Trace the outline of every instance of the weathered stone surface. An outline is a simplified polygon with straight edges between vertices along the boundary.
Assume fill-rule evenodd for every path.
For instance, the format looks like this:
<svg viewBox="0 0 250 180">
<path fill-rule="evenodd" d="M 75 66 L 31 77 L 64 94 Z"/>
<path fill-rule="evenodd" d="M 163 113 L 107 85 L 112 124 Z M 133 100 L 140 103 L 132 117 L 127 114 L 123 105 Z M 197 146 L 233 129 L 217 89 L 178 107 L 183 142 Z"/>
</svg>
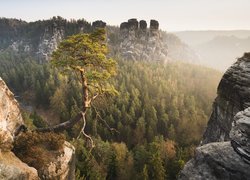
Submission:
<svg viewBox="0 0 250 180">
<path fill-rule="evenodd" d="M 49 60 L 52 53 L 57 47 L 64 37 L 64 30 L 58 27 L 56 23 L 54 23 L 52 27 L 48 27 L 46 28 L 42 38 L 41 39 L 39 43 L 37 55 L 43 60 L 44 58 L 47 62 Z"/>
<path fill-rule="evenodd" d="M 0 179 L 3 180 L 38 180 L 39 178 L 36 169 L 28 166 L 28 165 L 24 163 L 19 159 L 11 152 L 10 151 L 8 152 L 0 152 Z"/>
<path fill-rule="evenodd" d="M 147 22 L 143 20 L 142 20 L 138 23 L 137 19 L 131 19 L 127 21 L 129 22 L 125 22 L 120 25 L 120 37 L 121 41 L 119 49 L 119 51 L 123 59 L 132 60 L 142 60 L 159 61 L 166 60 L 167 58 L 167 45 L 163 43 L 159 29 L 159 25 L 158 21 L 152 20 L 151 21 L 150 29 L 147 29 Z"/>
<path fill-rule="evenodd" d="M 24 163 L 11 151 L 15 137 L 15 135 L 19 129 L 23 124 L 22 116 L 19 109 L 18 104 L 13 95 L 6 85 L 4 81 L 0 78 L 0 179 L 9 180 L 35 180 L 41 178 L 41 179 L 66 180 L 74 180 L 75 170 L 75 150 L 73 146 L 67 142 L 65 142 L 62 153 L 60 151 L 60 156 L 51 158 L 51 162 L 46 167 L 41 174 L 39 172 L 39 178 L 37 170 L 31 167 Z M 52 154 L 57 154 L 59 153 L 52 152 Z"/>
<path fill-rule="evenodd" d="M 92 24 L 92 27 L 95 28 L 105 28 L 106 27 L 106 23 L 100 20 L 96 20 L 98 21 L 94 21 Z"/>
<path fill-rule="evenodd" d="M 22 179 L 33 180 L 38 179 L 37 171 L 33 168 L 30 167 L 15 156 L 11 151 L 13 147 L 14 137 L 15 139 L 15 134 L 19 128 L 23 123 L 22 117 L 19 108 L 18 104 L 14 97 L 13 93 L 9 90 L 4 81 L 0 77 L 0 179 L 9 180 Z"/>
<path fill-rule="evenodd" d="M 141 20 L 139 23 L 139 25 L 140 29 L 145 30 L 147 29 L 147 22 L 145 20 Z"/>
<path fill-rule="evenodd" d="M 137 30 L 138 28 L 138 23 L 137 19 L 133 18 L 134 19 L 129 19 L 128 22 L 128 28 L 131 30 Z"/>
<path fill-rule="evenodd" d="M 231 129 L 231 125 L 233 121 L 233 117 L 240 111 L 244 110 L 245 108 L 250 107 L 250 53 L 246 53 L 243 57 L 238 59 L 237 62 L 230 67 L 223 76 L 221 81 L 219 84 L 217 93 L 218 95 L 213 105 L 213 111 L 208 123 L 206 131 L 204 134 L 202 144 L 205 144 L 211 142 L 225 141 L 229 140 L 229 133 Z"/>
<path fill-rule="evenodd" d="M 43 179 L 65 180 L 71 180 L 75 179 L 75 148 L 70 144 L 71 143 L 65 142 L 64 146 L 63 151 L 60 156 L 55 159 L 55 161 L 50 162 L 50 163 L 47 167 L 42 170 L 41 177 Z"/>
<path fill-rule="evenodd" d="M 231 143 L 234 149 L 242 158 L 242 159 L 250 165 L 250 108 L 248 108 L 246 109 L 236 114 L 236 115 L 233 122 L 232 129 L 230 132 L 230 135 Z"/>
<path fill-rule="evenodd" d="M 214 179 L 218 180 L 222 179 L 245 180 L 249 179 L 250 175 L 250 99 L 250 53 L 245 53 L 243 57 L 238 59 L 236 63 L 229 68 L 223 76 L 218 88 L 218 95 L 213 106 L 213 111 L 209 121 L 208 126 L 204 135 L 203 145 L 197 148 L 194 158 L 187 163 L 180 175 L 179 179 L 183 180 L 190 179 Z"/>
<path fill-rule="evenodd" d="M 197 148 L 194 158 L 187 163 L 181 173 L 179 179 L 182 180 L 195 180 L 212 179 L 217 180 L 226 179 L 241 180 L 245 180 L 249 179 L 250 175 L 250 108 L 248 108 L 243 111 L 237 113 L 234 119 L 232 130 L 230 131 L 230 135 L 231 141 L 223 142 L 219 142 L 209 143 L 204 145 Z"/>
<path fill-rule="evenodd" d="M 150 29 L 153 30 L 158 30 L 159 28 L 159 22 L 155 20 L 150 20 Z"/>
<path fill-rule="evenodd" d="M 250 170 L 249 164 L 245 163 L 240 156 L 236 153 L 232 147 L 230 142 L 220 142 L 218 143 L 213 143 L 207 144 L 196 149 L 195 158 L 189 161 L 185 166 L 183 170 L 180 175 L 179 180 L 224 180 L 228 179 L 237 180 L 245 180 L 249 179 L 250 175 Z"/>
<path fill-rule="evenodd" d="M 13 139 L 14 141 L 14 135 L 17 130 L 23 123 L 22 117 L 19 108 L 19 106 L 12 93 L 8 88 L 5 83 L 0 76 L 0 150 L 3 151 L 8 151 L 12 149 Z"/>
<path fill-rule="evenodd" d="M 120 29 L 120 30 L 127 29 L 129 28 L 128 23 L 129 22 L 123 22 L 122 24 L 121 22 Z"/>
</svg>

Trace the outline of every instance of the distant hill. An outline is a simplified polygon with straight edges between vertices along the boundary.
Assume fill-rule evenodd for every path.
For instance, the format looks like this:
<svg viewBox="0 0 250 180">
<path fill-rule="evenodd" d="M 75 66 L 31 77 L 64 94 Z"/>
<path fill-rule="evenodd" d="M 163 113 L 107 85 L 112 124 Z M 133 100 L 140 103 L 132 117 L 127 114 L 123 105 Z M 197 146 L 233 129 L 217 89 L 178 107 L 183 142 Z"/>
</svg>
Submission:
<svg viewBox="0 0 250 180">
<path fill-rule="evenodd" d="M 184 42 L 191 46 L 194 46 L 205 43 L 213 39 L 217 36 L 235 36 L 239 38 L 246 38 L 250 36 L 250 30 L 241 30 L 223 31 L 224 30 L 218 31 L 209 30 L 207 31 L 188 31 L 172 32 L 176 35 Z"/>
<path fill-rule="evenodd" d="M 250 31 L 245 30 L 236 30 L 234 31 L 195 31 L 179 32 L 175 33 L 181 40 L 185 42 L 194 49 L 196 53 L 200 56 L 201 63 L 208 66 L 215 68 L 219 70 L 224 71 L 234 63 L 238 57 L 242 56 L 243 52 L 250 52 Z"/>
</svg>

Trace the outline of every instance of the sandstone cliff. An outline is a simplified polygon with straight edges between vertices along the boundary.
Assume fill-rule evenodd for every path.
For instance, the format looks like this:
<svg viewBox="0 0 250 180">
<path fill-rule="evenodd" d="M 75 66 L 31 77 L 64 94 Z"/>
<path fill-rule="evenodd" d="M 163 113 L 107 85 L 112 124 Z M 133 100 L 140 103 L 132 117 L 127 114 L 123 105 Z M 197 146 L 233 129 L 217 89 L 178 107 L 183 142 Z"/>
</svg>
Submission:
<svg viewBox="0 0 250 180">
<path fill-rule="evenodd" d="M 120 37 L 121 41 L 119 50 L 121 55 L 123 59 L 134 60 L 149 60 L 153 61 L 166 60 L 167 56 L 167 47 L 166 43 L 163 43 L 163 40 L 161 36 L 161 32 L 159 30 L 159 22 L 155 20 L 151 20 L 150 23 L 149 30 L 147 27 L 147 22 L 143 20 L 142 19 L 139 23 L 136 19 L 131 19 L 126 22 L 121 23 L 120 28 Z"/>
<path fill-rule="evenodd" d="M 217 92 L 218 95 L 214 102 L 212 114 L 209 120 L 207 128 L 203 139 L 202 144 L 207 144 L 205 143 L 223 141 L 229 140 L 229 133 L 231 129 L 232 125 L 233 118 L 238 112 L 243 110 L 248 107 L 250 107 L 250 53 L 245 53 L 245 55 L 237 60 L 237 62 L 230 67 L 223 76 L 219 84 Z"/>
<path fill-rule="evenodd" d="M 216 179 L 223 179 L 246 180 L 250 177 L 250 103 L 250 53 L 245 53 L 243 57 L 238 59 L 236 63 L 230 67 L 224 75 L 218 87 L 218 95 L 213 106 L 213 111 L 211 116 L 202 142 L 202 146 L 198 147 L 196 150 L 194 158 L 187 163 L 180 175 L 179 179 L 183 180 L 190 179 Z"/>
<path fill-rule="evenodd" d="M 15 133 L 23 123 L 22 117 L 19 109 L 18 104 L 13 95 L 6 85 L 4 81 L 0 77 L 0 179 L 29 179 L 34 180 L 38 178 L 37 170 L 31 167 L 24 163 L 14 155 L 11 151 L 13 147 L 14 137 L 15 139 Z"/>
<path fill-rule="evenodd" d="M 43 169 L 42 174 L 38 172 L 35 168 L 29 166 L 23 162 L 12 152 L 13 144 L 19 131 L 23 124 L 23 120 L 20 112 L 18 104 L 13 95 L 6 85 L 4 81 L 0 78 L 0 179 L 10 180 L 21 179 L 27 180 L 44 179 L 74 179 L 74 147 L 70 144 L 66 142 L 63 146 L 62 151 L 58 152 L 59 156 L 50 157 L 49 162 Z M 54 151 L 51 155 L 55 154 Z"/>
</svg>

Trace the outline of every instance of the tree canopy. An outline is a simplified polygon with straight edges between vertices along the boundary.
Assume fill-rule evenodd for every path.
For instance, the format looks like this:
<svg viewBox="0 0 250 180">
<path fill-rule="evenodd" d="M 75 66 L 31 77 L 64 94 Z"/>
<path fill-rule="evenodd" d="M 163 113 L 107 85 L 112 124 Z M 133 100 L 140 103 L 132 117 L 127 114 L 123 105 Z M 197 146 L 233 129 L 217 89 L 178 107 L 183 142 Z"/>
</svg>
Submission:
<svg viewBox="0 0 250 180">
<path fill-rule="evenodd" d="M 61 131 L 72 127 L 82 117 L 84 121 L 82 132 L 85 136 L 91 139 L 88 135 L 85 134 L 84 130 L 86 123 L 85 117 L 87 109 L 91 106 L 91 102 L 101 95 L 106 94 L 112 94 L 116 93 L 116 92 L 113 86 L 109 84 L 107 80 L 115 74 L 116 70 L 116 62 L 112 59 L 107 57 L 108 49 L 107 49 L 105 29 L 99 28 L 90 34 L 81 34 L 73 35 L 61 42 L 57 49 L 53 52 L 51 62 L 52 65 L 58 68 L 65 74 L 71 75 L 74 74 L 77 78 L 82 88 L 82 106 L 81 111 L 75 118 L 60 124 L 53 127 L 44 128 L 39 131 Z"/>
</svg>

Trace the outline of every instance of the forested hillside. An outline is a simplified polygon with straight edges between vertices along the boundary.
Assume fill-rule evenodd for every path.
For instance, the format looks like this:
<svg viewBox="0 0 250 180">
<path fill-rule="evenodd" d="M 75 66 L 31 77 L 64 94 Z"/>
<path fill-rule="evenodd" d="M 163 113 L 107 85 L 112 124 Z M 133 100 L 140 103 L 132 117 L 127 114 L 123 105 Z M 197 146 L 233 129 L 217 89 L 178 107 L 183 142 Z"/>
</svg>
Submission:
<svg viewBox="0 0 250 180">
<path fill-rule="evenodd" d="M 118 64 L 117 76 L 111 80 L 119 94 L 112 97 L 102 97 L 97 100 L 87 116 L 87 123 L 86 132 L 92 136 L 96 146 L 90 154 L 88 150 L 88 143 L 83 140 L 71 140 L 78 135 L 80 130 L 77 124 L 72 130 L 65 132 L 66 137 L 73 142 L 77 150 L 77 172 L 78 179 L 84 178 L 91 179 L 130 179 L 134 177 L 138 179 L 176 179 L 179 171 L 187 160 L 192 156 L 194 147 L 198 145 L 206 125 L 207 120 L 210 115 L 212 102 L 215 96 L 216 88 L 221 75 L 219 72 L 205 67 L 177 62 L 165 63 L 158 62 L 128 61 L 117 60 Z M 66 77 L 60 74 L 48 64 L 39 64 L 31 57 L 25 54 L 16 54 L 12 51 L 6 51 L 0 53 L 0 75 L 18 96 L 21 101 L 34 107 L 31 112 L 24 109 L 23 115 L 30 128 L 43 127 L 65 121 L 75 116 L 81 107 L 81 96 L 80 87 L 75 78 L 74 74 Z M 41 109 L 47 112 L 53 112 L 55 119 L 43 118 L 38 113 Z"/>
</svg>

